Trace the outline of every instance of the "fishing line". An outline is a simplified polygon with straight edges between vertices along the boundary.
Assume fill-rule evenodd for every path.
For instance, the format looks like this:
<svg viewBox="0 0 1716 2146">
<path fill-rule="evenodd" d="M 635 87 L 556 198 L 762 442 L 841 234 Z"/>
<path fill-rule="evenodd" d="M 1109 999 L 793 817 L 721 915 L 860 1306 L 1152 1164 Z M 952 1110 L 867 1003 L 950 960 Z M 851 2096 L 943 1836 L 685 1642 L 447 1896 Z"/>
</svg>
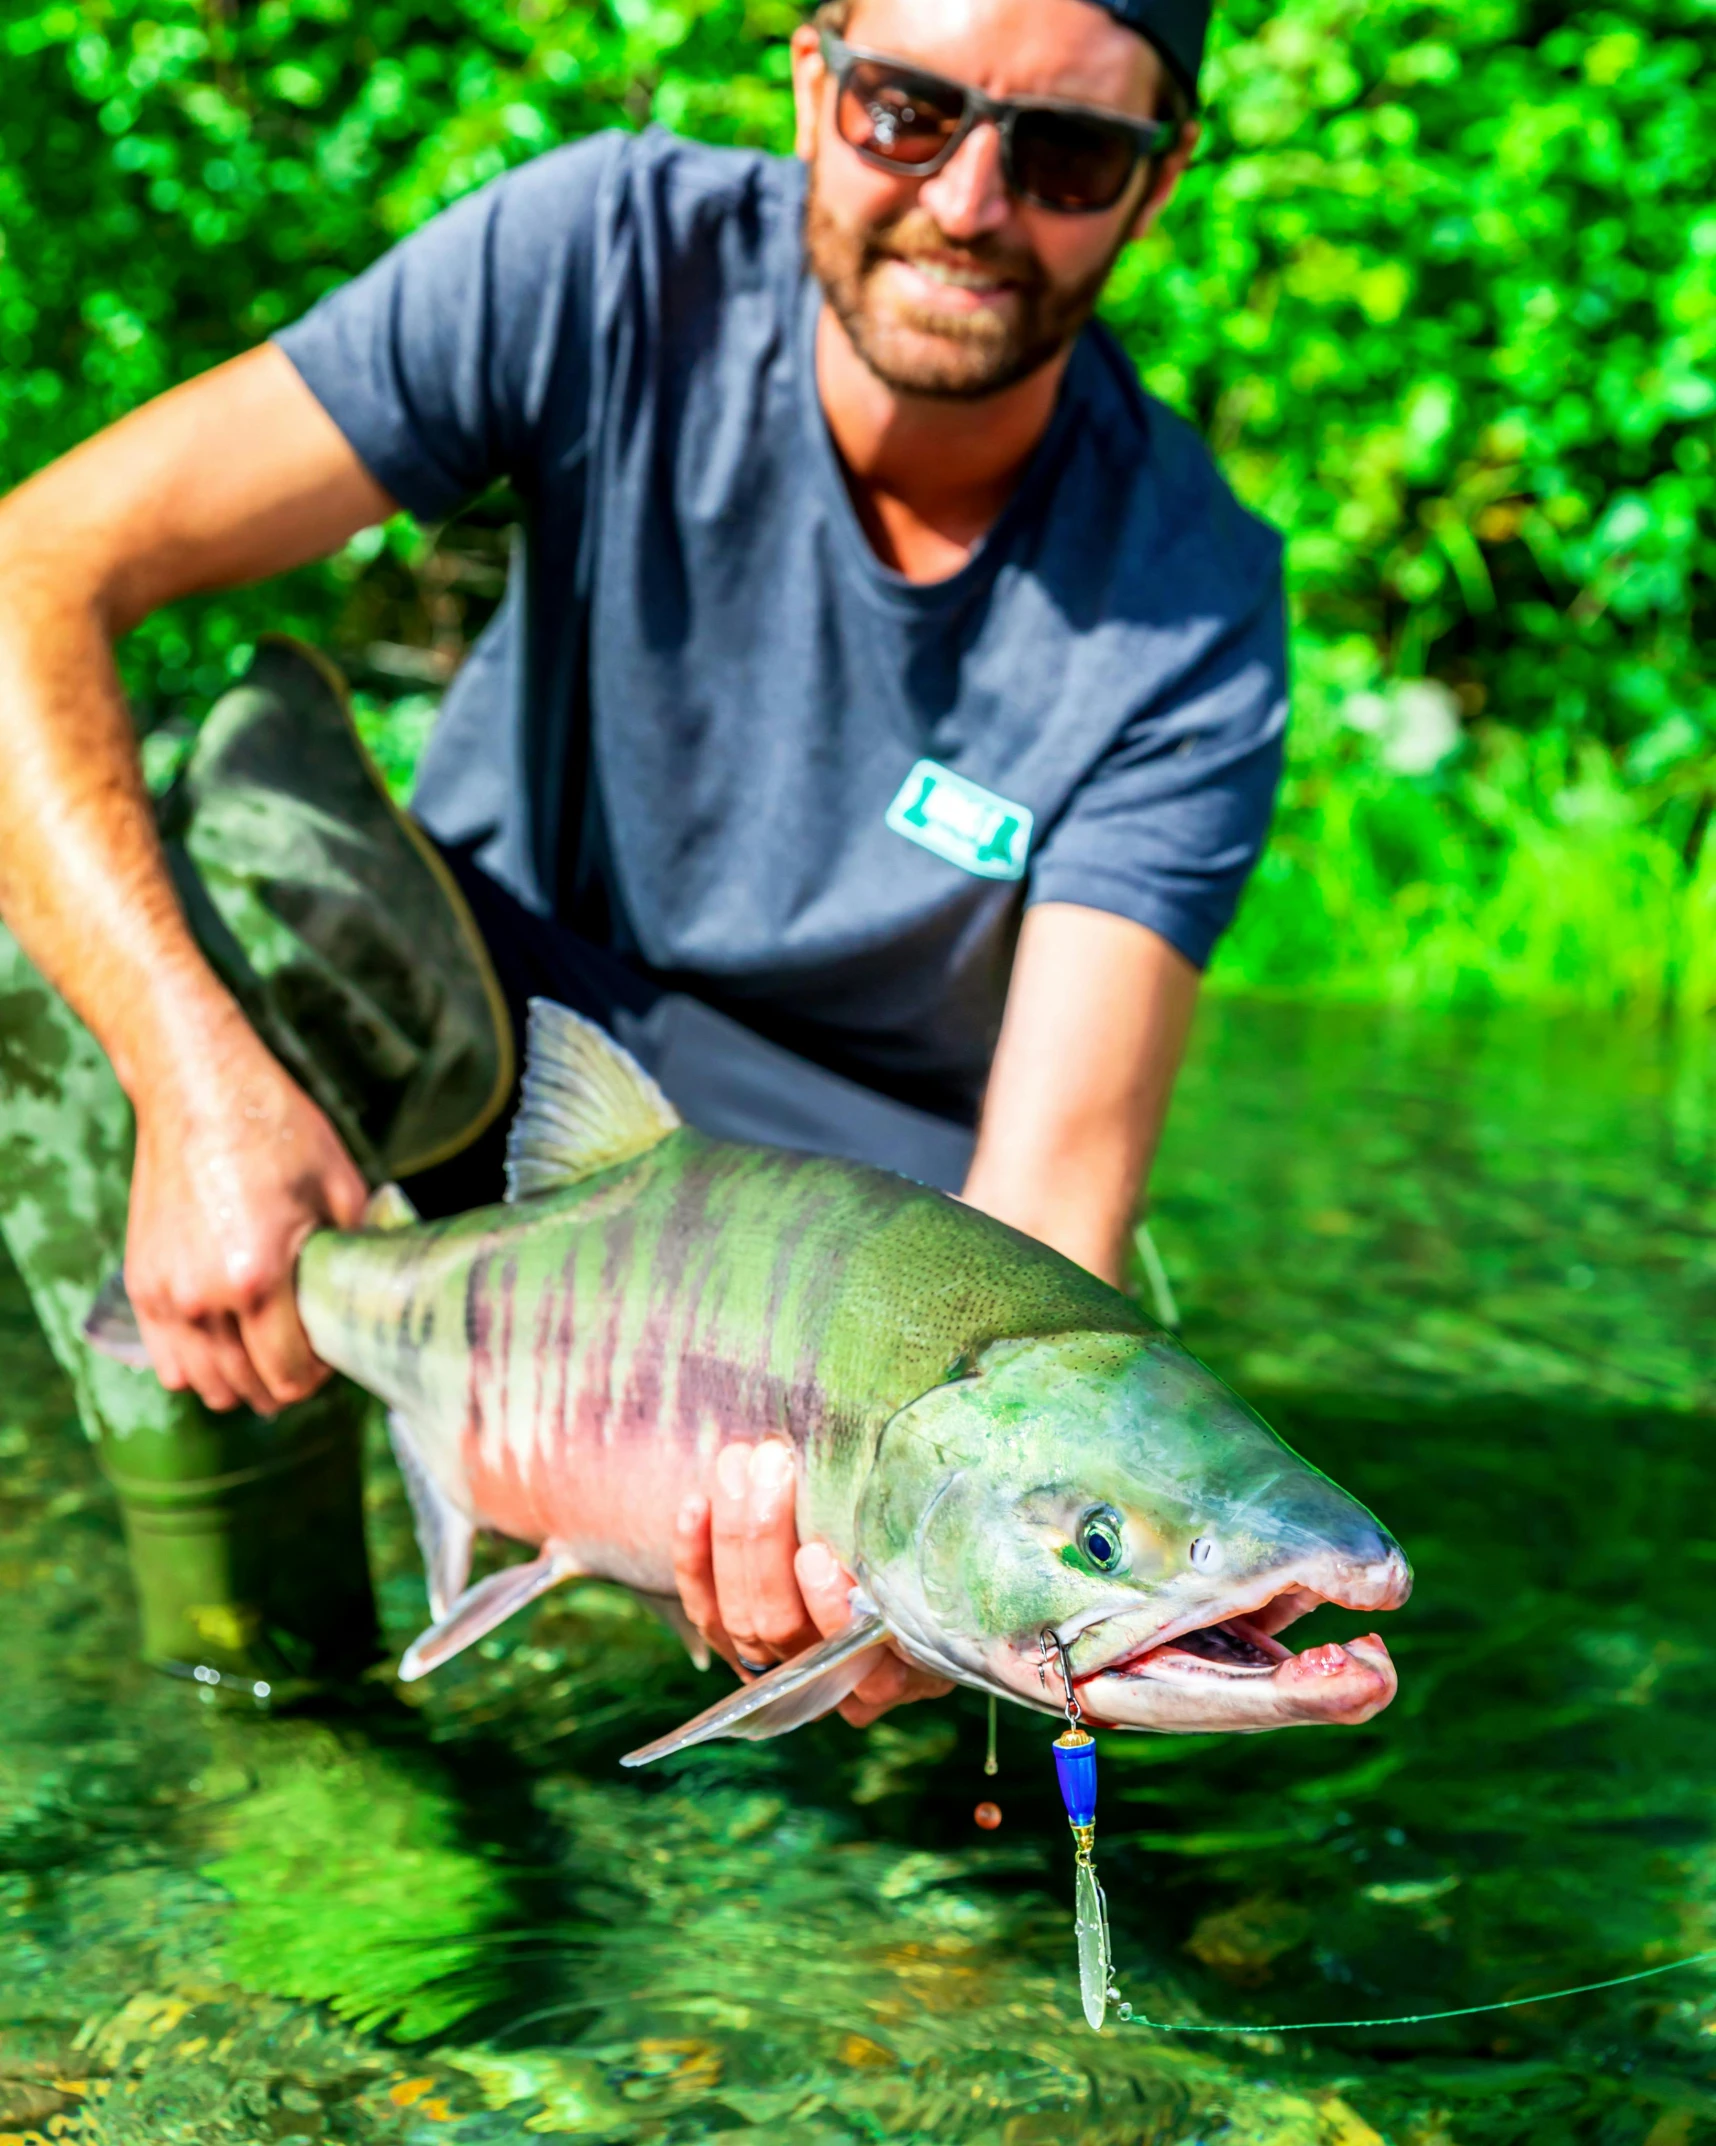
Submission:
<svg viewBox="0 0 1716 2146">
<path fill-rule="evenodd" d="M 1067 1727 L 1051 1746 L 1058 1781 L 1075 1845 L 1075 1930 L 1082 2008 L 1089 2027 L 1099 2032 L 1111 2004 L 1122 2024 L 1142 2026 L 1158 2033 L 1257 2036 L 1411 2026 L 1508 2011 L 1622 1987 L 1716 1961 L 1716 1948 L 1709 1948 L 1677 1960 L 1599 1980 L 1515 1998 L 1405 2015 L 1260 2024 L 1256 2023 L 1153 2020 L 1123 1999 L 1115 1981 L 1106 1899 L 1096 1875 L 1094 1855 L 1097 1790 L 1097 1745 L 1081 1719 L 1081 1709 L 1064 1641 L 1055 1627 L 1045 1626 L 1039 1634 L 1039 1674 L 1046 1692 L 1050 1667 L 1057 1668 L 1063 1685 Z"/>
<path fill-rule="evenodd" d="M 1118 2017 L 1123 2023 L 1147 2027 L 1163 2033 L 1260 2035 L 1414 2025 L 1509 2010 L 1620 1987 L 1716 1960 L 1716 1947 L 1670 1962 L 1622 1975 L 1529 1996 L 1424 2013 L 1380 2018 L 1332 2020 L 1261 2025 L 1152 2020 L 1123 2001 L 1117 2006 Z"/>
</svg>

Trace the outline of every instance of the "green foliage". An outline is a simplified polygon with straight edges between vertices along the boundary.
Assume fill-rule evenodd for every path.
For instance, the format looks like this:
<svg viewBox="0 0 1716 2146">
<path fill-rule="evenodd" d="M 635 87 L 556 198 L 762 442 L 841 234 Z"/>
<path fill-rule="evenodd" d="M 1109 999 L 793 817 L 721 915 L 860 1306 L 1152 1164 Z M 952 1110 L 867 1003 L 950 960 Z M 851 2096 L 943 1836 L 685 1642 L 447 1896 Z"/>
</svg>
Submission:
<svg viewBox="0 0 1716 2146">
<path fill-rule="evenodd" d="M 1716 1003 L 1708 961 L 1711 870 L 1699 867 L 1716 771 L 1716 689 L 1701 651 L 1716 624 L 1716 128 L 1716 11 L 1694 0 L 1558 9 L 1500 0 L 1448 14 L 1413 0 L 1234 0 L 1211 68 L 1212 150 L 1163 228 L 1125 262 L 1109 307 L 1150 385 L 1202 422 L 1241 493 L 1287 532 L 1298 617 L 1298 731 L 1276 848 L 1225 958 L 1228 979 L 1250 985 L 1452 999 L 1475 995 Z"/>
<path fill-rule="evenodd" d="M 1716 1006 L 1706 831 L 1716 793 L 1716 690 L 1701 652 L 1716 623 L 1716 7 L 1711 0 L 1629 0 L 1584 7 L 1489 0 L 1458 10 L 1414 0 L 1227 0 L 1211 60 L 1209 143 L 1164 226 L 1123 259 L 1105 306 L 1153 388 L 1204 426 L 1241 493 L 1288 532 L 1298 627 L 1298 717 L 1277 842 L 1217 970 L 1230 986 L 1457 1000 L 1481 995 Z M 792 0 L 95 0 L 25 0 L 0 27 L 0 478 L 11 482 L 141 400 L 264 336 L 457 195 L 559 140 L 652 117 L 704 138 L 786 145 L 785 35 L 798 16 Z M 505 515 L 491 509 L 446 532 L 396 525 L 269 589 L 178 608 L 132 637 L 127 671 L 147 721 L 198 709 L 233 671 L 264 621 L 331 643 L 375 694 L 368 720 L 401 778 L 422 728 L 423 688 L 443 681 L 495 598 Z M 405 684 L 407 734 L 389 745 L 384 713 Z"/>
</svg>

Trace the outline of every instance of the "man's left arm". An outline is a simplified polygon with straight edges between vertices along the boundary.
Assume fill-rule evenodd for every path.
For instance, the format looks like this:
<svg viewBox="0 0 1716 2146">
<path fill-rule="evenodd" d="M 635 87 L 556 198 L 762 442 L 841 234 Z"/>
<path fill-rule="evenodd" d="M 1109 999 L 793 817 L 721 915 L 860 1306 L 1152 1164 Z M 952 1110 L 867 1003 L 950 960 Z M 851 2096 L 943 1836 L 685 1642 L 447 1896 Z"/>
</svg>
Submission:
<svg viewBox="0 0 1716 2146">
<path fill-rule="evenodd" d="M 1053 901 L 1033 905 L 1024 920 L 974 1157 L 963 1193 L 969 1203 L 1032 1235 L 1116 1285 L 1187 1039 L 1200 971 L 1157 932 L 1113 912 Z"/>
<path fill-rule="evenodd" d="M 1254 546 L 1250 589 L 1182 670 L 1139 703 L 1054 821 L 1031 863 L 1030 892 L 964 1198 L 1117 1284 L 1188 1036 L 1201 971 L 1232 915 L 1265 839 L 1281 771 L 1287 706 L 1284 602 L 1274 540 L 1236 514 L 1223 555 L 1230 564 Z"/>
</svg>

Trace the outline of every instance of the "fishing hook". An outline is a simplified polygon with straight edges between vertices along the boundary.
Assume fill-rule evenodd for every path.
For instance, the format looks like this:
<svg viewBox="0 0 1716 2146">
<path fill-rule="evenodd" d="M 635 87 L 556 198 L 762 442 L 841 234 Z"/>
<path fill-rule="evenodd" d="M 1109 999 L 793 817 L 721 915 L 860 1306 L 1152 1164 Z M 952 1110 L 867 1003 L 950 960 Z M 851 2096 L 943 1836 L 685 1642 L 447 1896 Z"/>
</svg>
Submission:
<svg viewBox="0 0 1716 2146">
<path fill-rule="evenodd" d="M 1046 1694 L 1049 1688 L 1047 1671 L 1051 1658 L 1051 1643 L 1055 1651 L 1065 1694 L 1064 1706 L 1069 1724 L 1076 1726 L 1081 1719 L 1082 1709 L 1072 1677 L 1066 1646 L 1055 1628 L 1046 1626 L 1039 1633 L 1040 1658 L 1039 1663 L 1039 1677 Z"/>
</svg>

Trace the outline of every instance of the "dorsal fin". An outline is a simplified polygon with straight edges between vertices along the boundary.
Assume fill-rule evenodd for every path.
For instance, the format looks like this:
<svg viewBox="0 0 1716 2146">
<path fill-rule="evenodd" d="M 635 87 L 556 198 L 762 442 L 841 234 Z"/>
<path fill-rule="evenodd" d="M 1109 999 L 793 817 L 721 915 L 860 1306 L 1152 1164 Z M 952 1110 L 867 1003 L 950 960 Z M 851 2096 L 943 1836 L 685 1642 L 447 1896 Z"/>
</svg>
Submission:
<svg viewBox="0 0 1716 2146">
<path fill-rule="evenodd" d="M 522 1097 L 507 1146 L 507 1198 L 515 1202 L 555 1189 L 645 1153 L 682 1124 L 680 1116 L 652 1078 L 601 1028 L 549 1000 L 530 1000 Z"/>
<path fill-rule="evenodd" d="M 397 1183 L 389 1182 L 379 1187 L 369 1198 L 362 1217 L 362 1226 L 365 1230 L 389 1232 L 409 1227 L 421 1219 L 409 1198 Z"/>
</svg>

